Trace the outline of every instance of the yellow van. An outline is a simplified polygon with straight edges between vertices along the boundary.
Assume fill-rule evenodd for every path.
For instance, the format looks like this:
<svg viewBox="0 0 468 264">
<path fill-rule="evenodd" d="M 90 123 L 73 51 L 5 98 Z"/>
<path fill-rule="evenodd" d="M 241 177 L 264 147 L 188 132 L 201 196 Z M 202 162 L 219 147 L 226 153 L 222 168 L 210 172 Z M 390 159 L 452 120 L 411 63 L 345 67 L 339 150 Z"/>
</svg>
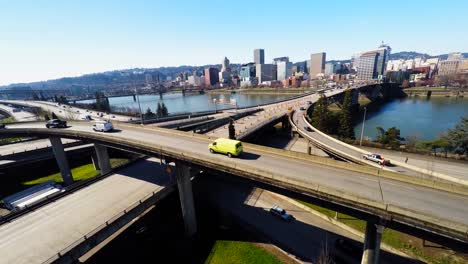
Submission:
<svg viewBox="0 0 468 264">
<path fill-rule="evenodd" d="M 238 156 L 242 153 L 243 149 L 242 143 L 240 141 L 236 140 L 227 139 L 223 138 L 219 138 L 209 145 L 208 147 L 211 153 L 220 153 L 227 154 L 227 156 L 231 158 L 233 156 Z"/>
</svg>

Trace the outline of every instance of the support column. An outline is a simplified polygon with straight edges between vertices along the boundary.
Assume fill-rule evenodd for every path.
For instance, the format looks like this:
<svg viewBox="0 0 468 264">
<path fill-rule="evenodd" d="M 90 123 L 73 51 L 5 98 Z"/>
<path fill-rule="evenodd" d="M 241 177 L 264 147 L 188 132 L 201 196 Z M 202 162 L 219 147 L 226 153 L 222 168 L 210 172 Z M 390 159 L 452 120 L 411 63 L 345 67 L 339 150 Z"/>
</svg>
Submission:
<svg viewBox="0 0 468 264">
<path fill-rule="evenodd" d="M 54 155 L 57 163 L 59 167 L 62 178 L 65 185 L 69 185 L 74 182 L 73 181 L 72 175 L 70 170 L 66 156 L 63 145 L 61 141 L 60 137 L 50 137 L 49 139 L 51 143 Z"/>
<path fill-rule="evenodd" d="M 182 213 L 184 220 L 186 235 L 190 236 L 194 235 L 197 231 L 197 226 L 195 210 L 193 198 L 191 178 L 190 169 L 187 165 L 181 162 L 177 161 L 176 164 L 176 177 L 178 186 L 180 202 L 181 202 Z"/>
<path fill-rule="evenodd" d="M 379 225 L 372 221 L 367 221 L 364 242 L 363 254 L 362 257 L 361 264 L 375 264 L 379 263 L 379 256 L 381 239 L 384 226 Z"/>
<path fill-rule="evenodd" d="M 100 170 L 100 168 L 97 156 L 95 150 L 93 153 L 92 151 L 91 158 L 92 162 L 95 170 Z"/>
<path fill-rule="evenodd" d="M 109 157 L 107 149 L 107 147 L 99 144 L 94 144 L 95 148 L 95 152 L 97 157 L 98 164 L 101 172 L 101 175 L 103 175 L 111 171 L 111 166 Z"/>
</svg>

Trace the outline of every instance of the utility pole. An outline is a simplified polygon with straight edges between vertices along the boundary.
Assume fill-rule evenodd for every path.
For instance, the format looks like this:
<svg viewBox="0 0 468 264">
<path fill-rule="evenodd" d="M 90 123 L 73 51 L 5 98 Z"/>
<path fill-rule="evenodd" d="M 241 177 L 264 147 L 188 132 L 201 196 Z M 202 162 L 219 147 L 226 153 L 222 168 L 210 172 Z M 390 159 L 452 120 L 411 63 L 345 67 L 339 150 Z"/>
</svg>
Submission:
<svg viewBox="0 0 468 264">
<path fill-rule="evenodd" d="M 362 126 L 360 140 L 360 146 L 362 146 L 362 141 L 364 129 L 365 123 L 366 114 L 366 110 L 367 110 L 365 106 L 364 109 L 364 114 Z"/>
<path fill-rule="evenodd" d="M 136 95 L 139 108 L 140 118 L 140 124 L 143 125 L 144 123 L 142 111 L 140 102 L 137 88 L 135 82 L 135 77 L 133 74 L 133 78 L 132 78 L 135 91 L 135 93 Z"/>
</svg>

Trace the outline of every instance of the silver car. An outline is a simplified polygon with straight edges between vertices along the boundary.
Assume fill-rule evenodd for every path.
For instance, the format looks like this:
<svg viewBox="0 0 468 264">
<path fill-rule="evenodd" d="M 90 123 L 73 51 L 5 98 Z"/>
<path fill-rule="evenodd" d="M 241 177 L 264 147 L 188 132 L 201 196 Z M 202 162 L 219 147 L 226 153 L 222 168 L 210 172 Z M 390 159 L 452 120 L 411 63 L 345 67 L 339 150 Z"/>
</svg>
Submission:
<svg viewBox="0 0 468 264">
<path fill-rule="evenodd" d="M 272 215 L 276 216 L 283 220 L 287 222 L 290 222 L 293 218 L 290 214 L 286 213 L 286 211 L 282 208 L 276 205 L 274 205 L 269 211 Z"/>
<path fill-rule="evenodd" d="M 361 157 L 363 157 L 363 159 L 375 162 L 379 164 L 380 165 L 389 165 L 390 163 L 390 161 L 389 160 L 385 160 L 384 157 L 379 154 L 378 154 L 372 153 L 374 154 L 365 154 Z"/>
</svg>

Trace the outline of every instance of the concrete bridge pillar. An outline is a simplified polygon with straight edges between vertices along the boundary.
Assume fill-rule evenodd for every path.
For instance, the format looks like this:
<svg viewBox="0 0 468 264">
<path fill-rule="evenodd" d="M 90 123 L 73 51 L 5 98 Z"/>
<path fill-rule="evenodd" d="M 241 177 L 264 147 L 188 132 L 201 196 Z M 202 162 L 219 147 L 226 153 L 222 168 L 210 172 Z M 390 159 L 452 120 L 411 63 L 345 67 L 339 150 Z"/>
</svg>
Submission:
<svg viewBox="0 0 468 264">
<path fill-rule="evenodd" d="M 380 247 L 381 239 L 384 227 L 385 226 L 377 224 L 373 221 L 367 221 L 364 242 L 363 253 L 362 257 L 361 264 L 379 264 L 379 259 Z"/>
<path fill-rule="evenodd" d="M 180 202 L 181 202 L 182 213 L 184 220 L 186 235 L 190 236 L 194 235 L 197 231 L 197 226 L 195 209 L 194 205 L 192 188 L 190 168 L 184 162 L 176 161 L 176 176 L 179 193 Z"/>
<path fill-rule="evenodd" d="M 97 161 L 99 169 L 100 169 L 101 175 L 103 175 L 110 172 L 112 168 L 111 167 L 110 161 L 107 149 L 107 147 L 99 144 L 94 144 L 96 156 L 97 156 Z"/>
<path fill-rule="evenodd" d="M 49 140 L 50 140 L 54 155 L 57 163 L 59 167 L 62 178 L 65 185 L 69 185 L 74 182 L 73 181 L 72 175 L 68 163 L 64 149 L 62 142 L 60 137 L 50 137 Z"/>
</svg>

